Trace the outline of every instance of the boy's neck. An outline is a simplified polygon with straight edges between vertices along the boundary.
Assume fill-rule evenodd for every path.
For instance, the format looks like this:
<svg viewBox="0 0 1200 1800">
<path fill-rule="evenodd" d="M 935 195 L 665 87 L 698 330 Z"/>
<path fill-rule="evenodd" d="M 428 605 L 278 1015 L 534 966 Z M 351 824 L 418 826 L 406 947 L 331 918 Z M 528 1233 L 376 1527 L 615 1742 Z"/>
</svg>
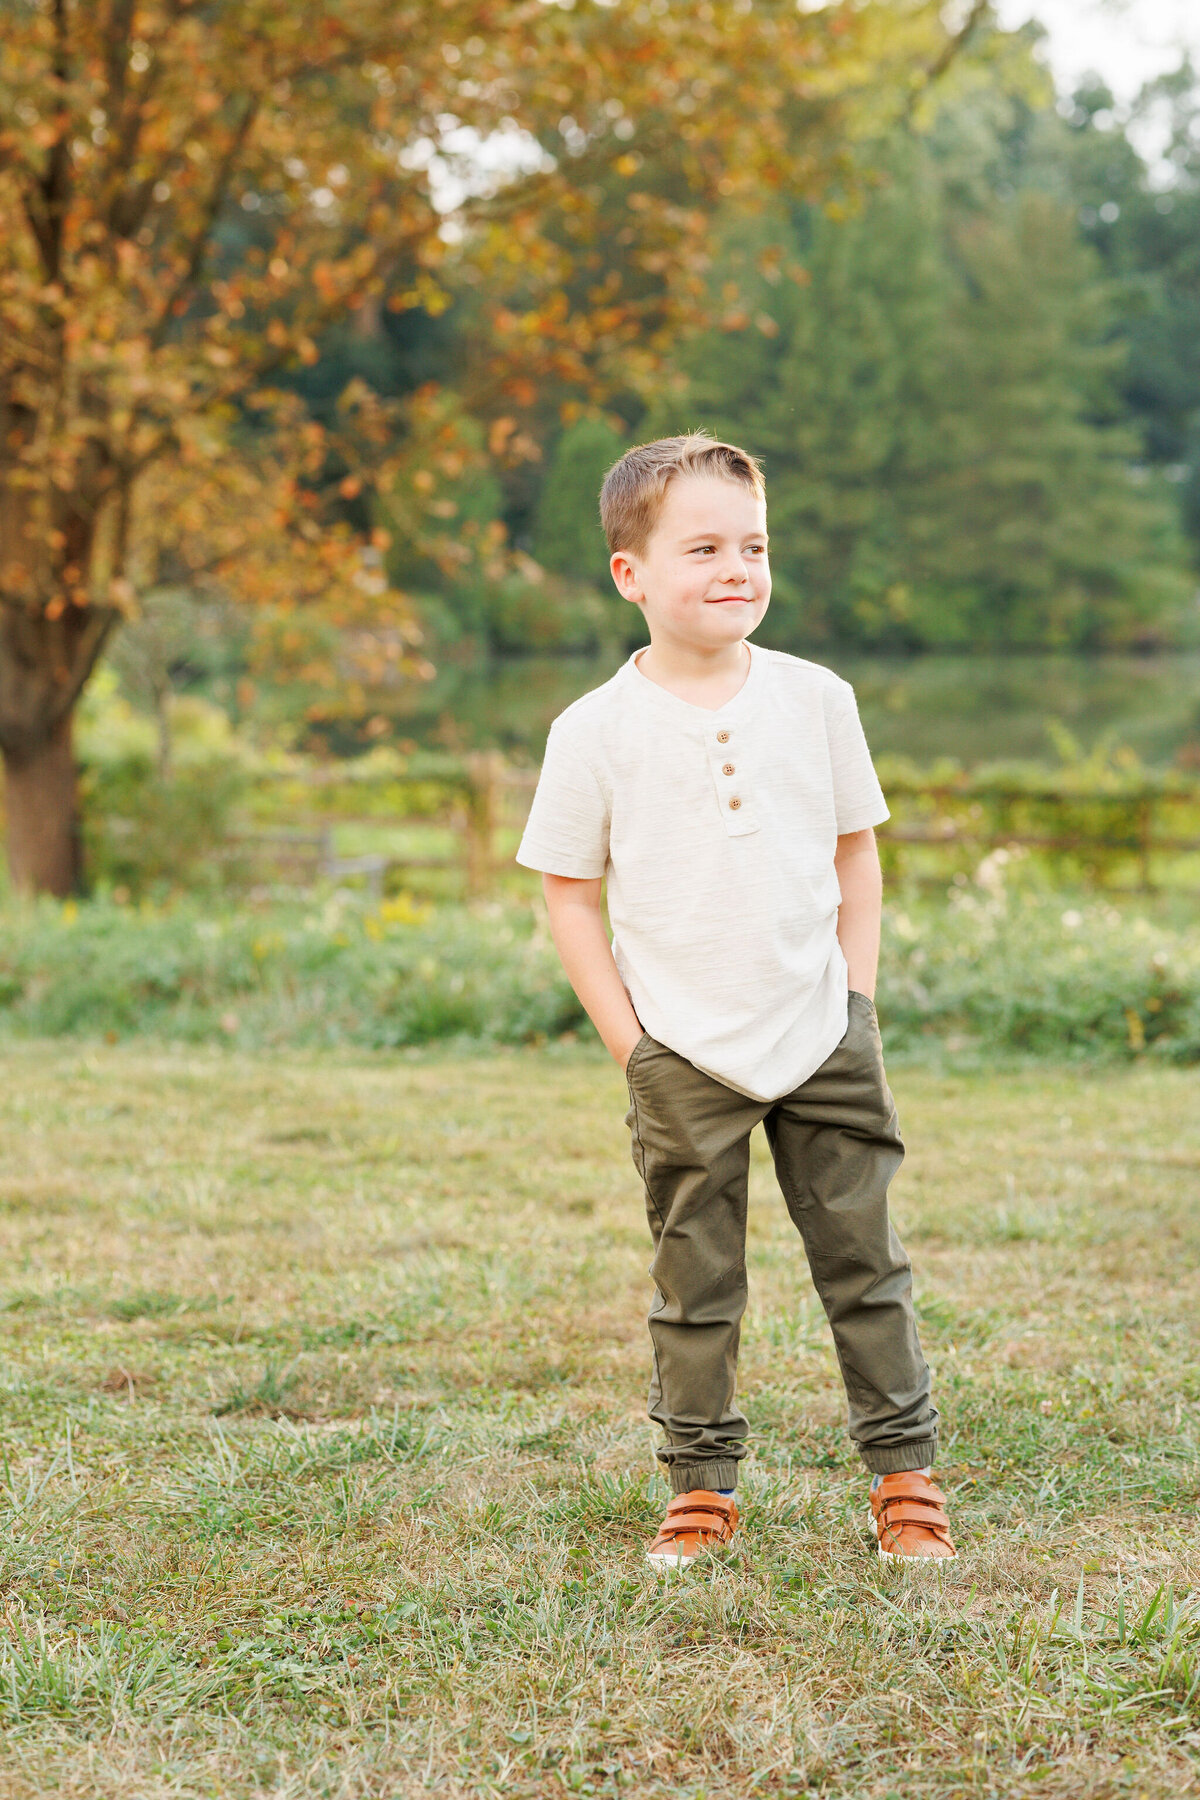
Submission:
<svg viewBox="0 0 1200 1800">
<path fill-rule="evenodd" d="M 652 639 L 650 646 L 636 657 L 637 669 L 650 680 L 690 704 L 716 711 L 733 699 L 745 683 L 751 666 L 750 649 L 745 639 L 727 645 L 697 647 L 661 639 Z"/>
</svg>

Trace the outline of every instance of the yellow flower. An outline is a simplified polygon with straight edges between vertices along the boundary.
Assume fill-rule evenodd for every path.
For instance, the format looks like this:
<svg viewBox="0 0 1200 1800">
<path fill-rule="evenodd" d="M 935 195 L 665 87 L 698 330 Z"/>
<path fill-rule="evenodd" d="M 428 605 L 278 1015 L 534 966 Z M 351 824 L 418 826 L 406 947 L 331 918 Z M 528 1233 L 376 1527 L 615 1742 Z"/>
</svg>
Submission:
<svg viewBox="0 0 1200 1800">
<path fill-rule="evenodd" d="M 433 908 L 431 904 L 419 902 L 409 892 L 403 891 L 395 896 L 385 900 L 380 904 L 379 918 L 388 924 L 418 925 L 426 922 L 432 916 Z"/>
</svg>

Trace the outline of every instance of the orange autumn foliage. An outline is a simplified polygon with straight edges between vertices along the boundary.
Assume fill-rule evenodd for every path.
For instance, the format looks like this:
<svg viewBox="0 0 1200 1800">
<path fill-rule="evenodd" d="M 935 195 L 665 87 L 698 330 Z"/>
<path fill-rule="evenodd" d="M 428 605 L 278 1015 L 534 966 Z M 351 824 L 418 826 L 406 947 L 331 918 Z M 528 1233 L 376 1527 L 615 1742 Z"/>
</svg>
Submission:
<svg viewBox="0 0 1200 1800">
<path fill-rule="evenodd" d="M 7 773 L 10 866 L 17 886 L 65 891 L 76 878 L 69 721 L 108 635 L 165 556 L 219 578 L 248 604 L 283 595 L 369 633 L 373 617 L 396 658 L 414 655 L 419 632 L 405 597 L 389 592 L 345 512 L 383 482 L 436 522 L 437 478 L 425 494 L 404 469 L 411 422 L 353 396 L 344 416 L 354 494 L 322 488 L 331 450 L 293 413 L 249 461 L 235 429 L 247 406 L 267 404 L 276 373 L 317 359 L 322 332 L 340 318 L 379 301 L 437 309 L 449 263 L 488 293 L 518 288 L 477 353 L 476 390 L 495 412 L 529 407 L 548 373 L 594 395 L 614 380 L 643 380 L 702 287 L 707 210 L 722 199 L 784 184 L 810 194 L 846 164 L 859 119 L 909 100 L 951 43 L 934 0 L 845 3 L 810 12 L 778 0 L 260 0 L 33 0 L 6 10 L 0 76 L 0 739 Z M 608 233 L 611 181 L 629 184 L 619 232 Z"/>
</svg>

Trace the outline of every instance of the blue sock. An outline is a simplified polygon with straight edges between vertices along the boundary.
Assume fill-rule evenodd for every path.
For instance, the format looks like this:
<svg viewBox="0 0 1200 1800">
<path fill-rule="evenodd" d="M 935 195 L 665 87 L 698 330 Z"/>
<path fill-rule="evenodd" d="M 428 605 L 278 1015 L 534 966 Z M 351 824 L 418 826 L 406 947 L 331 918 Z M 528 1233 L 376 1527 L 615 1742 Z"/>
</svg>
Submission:
<svg viewBox="0 0 1200 1800">
<path fill-rule="evenodd" d="M 731 1497 L 735 1494 L 735 1489 L 718 1490 L 714 1490 L 723 1497 Z"/>
</svg>

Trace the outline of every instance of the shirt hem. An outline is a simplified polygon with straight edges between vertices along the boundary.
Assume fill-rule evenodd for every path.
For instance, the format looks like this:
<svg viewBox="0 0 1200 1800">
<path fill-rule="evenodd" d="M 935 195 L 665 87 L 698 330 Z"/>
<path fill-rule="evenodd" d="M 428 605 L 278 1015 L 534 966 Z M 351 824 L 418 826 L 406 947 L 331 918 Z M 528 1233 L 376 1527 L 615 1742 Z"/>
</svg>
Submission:
<svg viewBox="0 0 1200 1800">
<path fill-rule="evenodd" d="M 821 1051 L 814 1062 L 783 1088 L 768 1094 L 759 1093 L 743 1085 L 726 1074 L 721 1074 L 686 1055 L 660 1037 L 655 1039 L 682 1057 L 709 1078 L 759 1104 L 771 1106 L 793 1093 L 814 1075 L 833 1054 L 845 1035 L 849 1025 L 843 1025 L 828 1047 Z"/>
<path fill-rule="evenodd" d="M 589 880 L 602 879 L 607 865 L 602 865 L 598 868 L 591 866 L 582 869 L 578 864 L 568 865 L 565 859 L 518 852 L 513 859 L 518 865 L 540 873 L 560 876 L 565 878 Z"/>
<path fill-rule="evenodd" d="M 836 822 L 837 834 L 840 836 L 874 827 L 885 822 L 891 817 L 890 810 L 885 808 L 881 814 L 876 808 L 860 816 L 852 812 L 847 823 L 838 818 Z"/>
</svg>

